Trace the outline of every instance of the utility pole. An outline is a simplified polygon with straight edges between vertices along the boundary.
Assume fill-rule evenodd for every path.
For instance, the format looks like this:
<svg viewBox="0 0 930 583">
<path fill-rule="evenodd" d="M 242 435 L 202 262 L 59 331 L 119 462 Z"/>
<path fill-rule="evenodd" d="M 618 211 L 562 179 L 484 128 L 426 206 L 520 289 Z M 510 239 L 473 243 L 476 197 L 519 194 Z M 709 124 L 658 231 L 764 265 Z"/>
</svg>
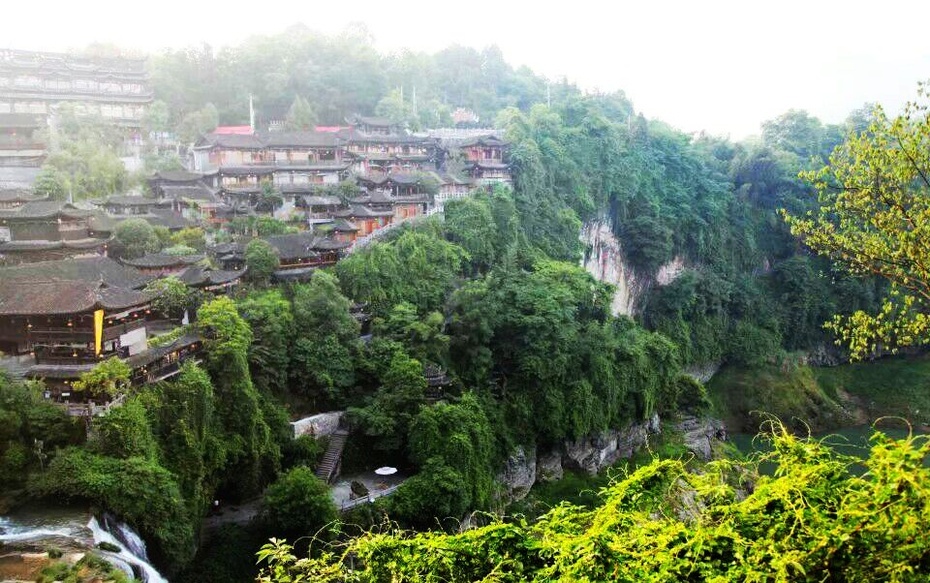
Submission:
<svg viewBox="0 0 930 583">
<path fill-rule="evenodd" d="M 551 109 L 551 91 L 550 87 L 551 85 L 549 81 L 547 79 L 547 108 Z"/>
</svg>

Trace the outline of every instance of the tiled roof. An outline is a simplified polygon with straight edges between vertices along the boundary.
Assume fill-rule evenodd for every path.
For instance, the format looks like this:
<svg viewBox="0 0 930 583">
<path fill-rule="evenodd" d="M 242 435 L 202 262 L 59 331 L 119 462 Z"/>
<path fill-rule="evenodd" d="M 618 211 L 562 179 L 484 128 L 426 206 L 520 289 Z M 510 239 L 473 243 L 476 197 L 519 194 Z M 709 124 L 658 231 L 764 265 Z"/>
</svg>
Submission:
<svg viewBox="0 0 930 583">
<path fill-rule="evenodd" d="M 72 217 L 82 217 L 89 216 L 92 212 L 79 209 L 73 205 L 59 201 L 45 200 L 30 201 L 17 208 L 6 210 L 0 210 L 0 219 L 17 220 L 50 219 L 57 216 Z"/>
<path fill-rule="evenodd" d="M 313 249 L 321 251 L 330 251 L 348 248 L 352 244 L 349 242 L 340 241 L 326 237 L 318 237 L 312 242 Z"/>
<path fill-rule="evenodd" d="M 62 260 L 36 262 L 0 268 L 0 281 L 49 281 L 55 279 L 80 281 L 105 284 L 110 287 L 119 287 L 133 289 L 141 288 L 152 279 L 152 276 L 143 273 L 129 266 L 123 265 L 109 257 L 85 257 Z"/>
<path fill-rule="evenodd" d="M 237 270 L 214 270 L 210 268 L 197 265 L 193 265 L 177 276 L 181 281 L 190 286 L 196 287 L 212 285 L 219 285 L 232 282 L 242 277 L 245 273 L 247 269 Z"/>
<path fill-rule="evenodd" d="M 150 293 L 122 288 L 111 288 L 103 286 L 100 282 L 92 282 L 73 280 L 50 279 L 46 280 L 10 280 L 0 281 L 0 315 L 38 315 L 73 314 L 85 312 L 98 308 L 113 310 L 119 310 L 147 304 L 154 297 Z"/>
<path fill-rule="evenodd" d="M 179 213 L 170 209 L 151 209 L 149 214 L 141 216 L 154 226 L 162 226 L 172 230 L 182 229 L 193 225 L 193 222 L 185 218 Z"/>
<path fill-rule="evenodd" d="M 254 135 L 230 134 L 224 134 L 210 133 L 202 137 L 195 146 L 195 149 L 208 149 L 216 146 L 233 149 L 260 149 L 265 146 L 260 139 Z"/>
<path fill-rule="evenodd" d="M 78 379 L 83 373 L 88 372 L 94 368 L 95 364 L 66 365 L 48 364 L 32 365 L 27 371 L 26 377 L 36 379 Z"/>
<path fill-rule="evenodd" d="M 351 124 L 362 124 L 366 125 L 388 127 L 394 125 L 388 118 L 369 116 L 354 115 L 349 117 L 346 121 Z"/>
<path fill-rule="evenodd" d="M 125 361 L 131 368 L 136 369 L 146 366 L 181 348 L 202 342 L 202 340 L 197 334 L 184 334 L 175 340 L 167 344 L 146 350 L 133 356 L 128 357 Z"/>
<path fill-rule="evenodd" d="M 183 199 L 213 202 L 216 198 L 215 192 L 204 184 L 200 183 L 191 185 L 179 185 L 169 184 L 161 185 L 160 188 L 166 197 L 178 200 Z"/>
<path fill-rule="evenodd" d="M 169 170 L 165 171 L 159 171 L 153 174 L 150 180 L 158 180 L 168 182 L 193 182 L 201 179 L 203 175 L 183 170 Z"/>
<path fill-rule="evenodd" d="M 19 202 L 23 203 L 47 200 L 49 196 L 34 195 L 30 189 L 22 187 L 12 187 L 8 188 L 0 188 L 0 202 Z"/>
<path fill-rule="evenodd" d="M 339 206 L 343 204 L 340 198 L 335 196 L 309 195 L 300 197 L 299 206 L 307 207 L 314 206 Z"/>
<path fill-rule="evenodd" d="M 201 254 L 177 256 L 159 253 L 145 255 L 145 256 L 134 259 L 122 259 L 123 263 L 138 268 L 160 268 L 191 265 L 203 260 L 205 256 Z"/>
<path fill-rule="evenodd" d="M 356 232 L 360 229 L 350 222 L 344 219 L 340 218 L 334 221 L 331 226 L 331 231 L 336 232 Z"/>
<path fill-rule="evenodd" d="M 273 246 L 278 252 L 280 258 L 285 261 L 304 258 L 311 258 L 319 255 L 313 251 L 314 236 L 310 233 L 299 233 L 266 237 L 263 239 Z"/>
<path fill-rule="evenodd" d="M 509 145 L 507 142 L 492 134 L 470 137 L 454 143 L 459 147 L 481 146 L 504 147 Z"/>
<path fill-rule="evenodd" d="M 353 204 L 350 209 L 333 212 L 333 217 L 350 218 L 372 218 L 392 216 L 394 215 L 394 211 L 374 211 L 362 205 Z"/>
<path fill-rule="evenodd" d="M 170 201 L 139 196 L 111 196 L 104 201 L 102 205 L 107 206 L 135 207 L 144 206 L 166 206 L 170 204 Z"/>
<path fill-rule="evenodd" d="M 272 132 L 264 136 L 262 140 L 267 147 L 272 148 L 303 147 L 334 147 L 343 143 L 336 134 L 331 132 L 301 131 L 295 132 Z"/>
</svg>

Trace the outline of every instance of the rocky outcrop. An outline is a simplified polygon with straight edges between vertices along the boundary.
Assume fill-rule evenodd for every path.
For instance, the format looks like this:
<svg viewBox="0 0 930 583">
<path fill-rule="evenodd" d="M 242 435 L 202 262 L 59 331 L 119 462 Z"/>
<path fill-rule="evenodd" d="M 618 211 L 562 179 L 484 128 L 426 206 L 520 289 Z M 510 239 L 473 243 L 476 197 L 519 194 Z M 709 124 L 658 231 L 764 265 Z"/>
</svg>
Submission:
<svg viewBox="0 0 930 583">
<path fill-rule="evenodd" d="M 583 225 L 581 237 L 586 249 L 582 264 L 584 268 L 598 280 L 615 286 L 615 292 L 610 311 L 615 315 L 634 315 L 638 303 L 648 287 L 648 281 L 635 273 L 632 267 L 625 259 L 620 242 L 613 231 L 611 222 L 607 217 L 587 222 Z"/>
<path fill-rule="evenodd" d="M 605 431 L 589 437 L 564 442 L 562 452 L 562 463 L 565 468 L 584 471 L 590 474 L 594 474 L 611 465 L 620 459 L 632 457 L 638 450 L 648 444 L 649 435 L 657 434 L 660 430 L 660 421 L 657 414 L 650 419 L 623 429 Z"/>
<path fill-rule="evenodd" d="M 521 446 L 516 448 L 506 461 L 504 468 L 497 478 L 503 489 L 502 498 L 509 501 L 517 501 L 525 497 L 536 480 L 536 473 L 537 463 L 535 447 L 525 447 Z"/>
<path fill-rule="evenodd" d="M 343 411 L 332 411 L 307 417 L 291 423 L 294 429 L 294 438 L 304 435 L 310 435 L 318 438 L 331 435 L 338 429 L 342 418 L 346 412 Z"/>
<path fill-rule="evenodd" d="M 562 464 L 562 454 L 561 449 L 556 449 L 542 454 L 537 457 L 536 478 L 538 482 L 545 482 L 554 481 L 562 479 L 564 472 Z"/>
<path fill-rule="evenodd" d="M 701 460 L 708 461 L 712 458 L 714 441 L 726 441 L 726 430 L 723 422 L 717 419 L 709 418 L 684 417 L 675 425 L 675 429 L 683 435 L 684 446 Z"/>
<path fill-rule="evenodd" d="M 613 285 L 616 289 L 611 305 L 612 315 L 635 315 L 640 308 L 644 297 L 652 285 L 664 286 L 670 284 L 688 269 L 684 257 L 678 256 L 658 268 L 655 275 L 638 273 L 626 259 L 620 241 L 615 234 L 612 221 L 607 216 L 583 223 L 581 238 L 585 246 L 585 252 L 582 262 L 583 267 L 598 280 Z"/>
</svg>

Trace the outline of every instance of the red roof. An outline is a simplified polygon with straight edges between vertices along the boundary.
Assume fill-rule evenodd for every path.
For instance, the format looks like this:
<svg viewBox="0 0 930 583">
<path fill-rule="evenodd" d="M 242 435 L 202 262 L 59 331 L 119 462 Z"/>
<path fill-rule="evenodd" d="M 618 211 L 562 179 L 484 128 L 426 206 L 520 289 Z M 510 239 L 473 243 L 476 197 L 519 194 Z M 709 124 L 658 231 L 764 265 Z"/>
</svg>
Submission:
<svg viewBox="0 0 930 583">
<path fill-rule="evenodd" d="M 251 135 L 253 131 L 250 125 L 245 125 L 243 126 L 219 126 L 211 133 L 230 135 L 230 134 L 241 135 Z"/>
<path fill-rule="evenodd" d="M 344 130 L 350 129 L 350 126 L 316 126 L 315 129 L 316 132 L 322 132 L 335 133 Z"/>
</svg>

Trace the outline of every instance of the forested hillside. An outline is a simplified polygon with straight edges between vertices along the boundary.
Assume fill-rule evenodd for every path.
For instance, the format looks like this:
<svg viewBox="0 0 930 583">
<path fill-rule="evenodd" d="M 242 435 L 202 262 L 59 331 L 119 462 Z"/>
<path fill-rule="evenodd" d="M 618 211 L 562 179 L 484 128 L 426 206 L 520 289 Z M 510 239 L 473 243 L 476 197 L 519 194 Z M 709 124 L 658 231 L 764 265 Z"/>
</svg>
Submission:
<svg viewBox="0 0 930 583">
<path fill-rule="evenodd" d="M 801 215 L 819 206 L 814 190 L 797 173 L 822 166 L 833 148 L 869 122 L 868 110 L 853 112 L 845 126 L 826 125 L 802 111 L 790 111 L 764 125 L 762 136 L 737 143 L 713 136 L 689 135 L 639 114 L 623 93 L 591 94 L 508 65 L 498 50 L 455 47 L 433 54 L 380 55 L 362 30 L 328 38 L 297 28 L 215 52 L 206 47 L 154 55 L 151 64 L 157 103 L 151 110 L 150 129 L 175 131 L 187 143 L 219 123 L 246 124 L 252 95 L 259 117 L 338 125 L 351 113 L 384 115 L 412 129 L 450 125 L 454 108 L 470 108 L 509 139 L 514 185 L 485 189 L 446 203 L 443 215 L 410 222 L 301 283 L 272 284 L 258 276 L 235 296 L 204 300 L 188 330 L 204 338 L 203 362 L 186 365 L 177 379 L 126 391 L 125 401 L 87 430 L 38 398 L 37 387 L 0 377 L 5 428 L 0 446 L 0 486 L 25 499 L 72 500 L 110 510 L 141 531 L 156 562 L 182 581 L 250 580 L 256 543 L 274 536 L 300 540 L 302 555 L 313 537 L 313 559 L 296 562 L 290 548 L 276 543 L 262 551 L 271 581 L 767 580 L 764 573 L 778 572 L 786 580 L 823 580 L 807 573 L 856 573 L 847 580 L 928 570 L 919 521 L 926 519 L 925 442 L 877 443 L 864 479 L 848 473 L 853 462 L 786 434 L 775 439 L 775 476 L 758 479 L 756 463 L 716 462 L 697 475 L 681 459 L 647 465 L 604 491 L 603 506 L 590 510 L 560 505 L 537 521 L 488 519 L 482 528 L 454 533 L 471 512 L 507 509 L 499 471 L 515 450 L 546 448 L 661 418 L 706 415 L 711 404 L 702 385 L 684 373 L 689 365 L 715 363 L 776 370 L 787 351 L 845 359 L 822 324 L 836 314 L 876 310 L 888 284 L 876 278 L 854 278 L 797 242 L 777 210 Z M 393 494 L 350 518 L 366 529 L 386 519 L 410 531 L 363 534 L 341 522 L 324 484 L 312 474 L 325 446 L 309 437 L 294 440 L 291 417 L 339 409 L 351 431 L 346 463 L 369 468 L 391 463 L 410 476 Z M 598 221 L 609 226 L 634 273 L 650 283 L 633 318 L 611 313 L 612 288 L 585 271 L 582 226 Z M 205 516 L 216 499 L 232 504 L 252 502 L 261 510 L 249 533 L 227 529 L 195 558 Z M 656 284 L 658 271 L 676 260 L 676 277 Z"/>
</svg>

